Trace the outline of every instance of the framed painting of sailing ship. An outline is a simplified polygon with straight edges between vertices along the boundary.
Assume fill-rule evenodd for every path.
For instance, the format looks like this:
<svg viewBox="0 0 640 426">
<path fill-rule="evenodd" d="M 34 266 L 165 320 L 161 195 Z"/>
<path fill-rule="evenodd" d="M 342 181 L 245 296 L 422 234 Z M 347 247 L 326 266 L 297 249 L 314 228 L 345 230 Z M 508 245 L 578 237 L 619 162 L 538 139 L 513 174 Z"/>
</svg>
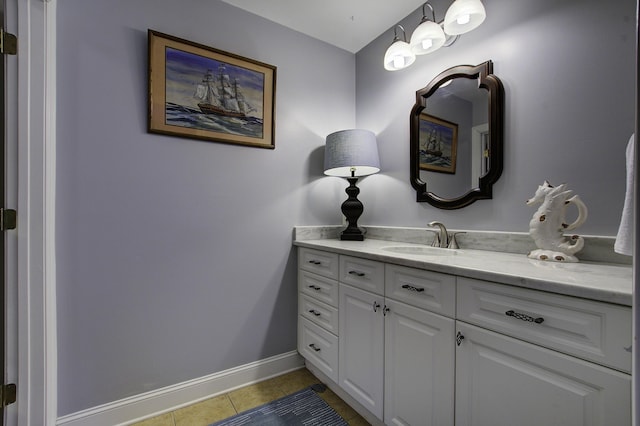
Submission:
<svg viewBox="0 0 640 426">
<path fill-rule="evenodd" d="M 149 132 L 234 144 L 274 149 L 275 119 L 274 115 L 275 97 L 276 67 L 206 46 L 154 31 L 148 29 L 149 61 L 149 115 L 148 128 Z"/>
<path fill-rule="evenodd" d="M 456 169 L 457 146 L 458 132 L 458 125 L 453 123 L 421 112 L 419 122 L 419 167 L 423 170 L 454 174 Z"/>
</svg>

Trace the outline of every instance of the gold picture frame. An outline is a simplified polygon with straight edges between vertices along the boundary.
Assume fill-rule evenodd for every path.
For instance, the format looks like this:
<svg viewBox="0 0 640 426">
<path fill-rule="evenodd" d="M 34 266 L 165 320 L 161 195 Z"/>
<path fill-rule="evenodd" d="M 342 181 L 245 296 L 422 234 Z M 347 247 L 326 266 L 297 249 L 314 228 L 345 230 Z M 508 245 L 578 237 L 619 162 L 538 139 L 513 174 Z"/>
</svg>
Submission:
<svg viewBox="0 0 640 426">
<path fill-rule="evenodd" d="M 423 170 L 454 174 L 456 169 L 458 129 L 457 124 L 421 112 L 419 119 L 419 168 Z"/>
<path fill-rule="evenodd" d="M 276 68 L 277 67 L 148 29 L 148 65 L 149 113 L 148 132 L 233 144 L 271 149 L 275 149 L 275 96 Z"/>
</svg>

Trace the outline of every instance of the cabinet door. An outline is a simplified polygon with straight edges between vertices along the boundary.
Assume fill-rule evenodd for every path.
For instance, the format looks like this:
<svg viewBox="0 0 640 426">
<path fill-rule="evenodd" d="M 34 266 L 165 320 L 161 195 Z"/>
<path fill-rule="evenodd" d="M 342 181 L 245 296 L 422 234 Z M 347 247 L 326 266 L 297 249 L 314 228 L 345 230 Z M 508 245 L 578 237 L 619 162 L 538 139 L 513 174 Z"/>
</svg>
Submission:
<svg viewBox="0 0 640 426">
<path fill-rule="evenodd" d="M 339 384 L 345 391 L 381 420 L 383 415 L 384 345 L 384 331 L 383 300 L 381 296 L 346 285 L 340 283 L 339 294 L 339 366 L 338 370 Z"/>
<path fill-rule="evenodd" d="M 455 331 L 455 324 L 454 320 L 386 298 L 388 310 L 385 319 L 385 402 L 384 413 L 386 425 L 411 425 L 415 426 L 444 425 L 452 425 L 454 417 Z"/>
<path fill-rule="evenodd" d="M 523 426 L 557 425 L 566 426 L 594 426 L 627 425 L 631 423 L 631 376 L 620 372 L 458 321 L 455 326 L 463 337 L 456 349 L 456 402 L 455 417 L 457 426 L 510 426 L 514 425 Z"/>
</svg>

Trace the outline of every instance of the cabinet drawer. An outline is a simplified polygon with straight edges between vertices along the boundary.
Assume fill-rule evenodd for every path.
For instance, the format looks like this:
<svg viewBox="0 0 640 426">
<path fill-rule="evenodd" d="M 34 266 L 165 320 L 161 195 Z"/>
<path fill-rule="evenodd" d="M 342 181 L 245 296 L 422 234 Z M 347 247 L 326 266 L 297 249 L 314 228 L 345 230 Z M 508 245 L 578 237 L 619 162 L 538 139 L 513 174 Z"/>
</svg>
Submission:
<svg viewBox="0 0 640 426">
<path fill-rule="evenodd" d="M 338 262 L 338 254 L 332 253 L 300 247 L 298 253 L 298 260 L 299 268 L 308 271 L 333 279 L 338 279 L 338 273 L 339 269 Z"/>
<path fill-rule="evenodd" d="M 453 318 L 455 314 L 455 287 L 456 277 L 451 275 L 394 265 L 387 264 L 385 272 L 386 276 L 385 285 L 385 296 L 399 301 Z"/>
<path fill-rule="evenodd" d="M 380 295 L 384 295 L 384 263 L 375 261 L 347 256 L 340 256 L 340 282 L 348 284 Z"/>
<path fill-rule="evenodd" d="M 323 302 L 335 307 L 338 307 L 338 282 L 306 271 L 300 270 L 298 279 L 300 292 L 307 294 Z"/>
<path fill-rule="evenodd" d="M 332 334 L 314 324 L 303 317 L 299 317 L 298 330 L 298 351 L 303 357 L 313 364 L 335 382 L 338 382 L 338 338 Z"/>
<path fill-rule="evenodd" d="M 457 319 L 474 324 L 582 358 L 627 372 L 631 371 L 631 309 L 627 307 L 548 293 L 459 277 L 457 292 Z"/>
<path fill-rule="evenodd" d="M 299 297 L 299 314 L 330 332 L 334 334 L 338 334 L 338 309 L 321 302 L 307 295 L 301 293 Z"/>
</svg>

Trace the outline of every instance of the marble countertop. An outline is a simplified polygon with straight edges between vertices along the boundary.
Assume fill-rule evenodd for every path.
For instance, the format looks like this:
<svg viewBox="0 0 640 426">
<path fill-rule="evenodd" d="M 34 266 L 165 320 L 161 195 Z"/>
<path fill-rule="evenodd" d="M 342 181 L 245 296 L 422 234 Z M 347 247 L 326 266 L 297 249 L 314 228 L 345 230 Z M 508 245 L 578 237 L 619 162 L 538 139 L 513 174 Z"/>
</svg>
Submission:
<svg viewBox="0 0 640 426">
<path fill-rule="evenodd" d="M 343 241 L 332 238 L 307 240 L 295 240 L 294 245 L 339 253 L 390 263 L 512 285 L 629 306 L 632 304 L 632 267 L 628 265 L 589 262 L 571 263 L 550 262 L 528 259 L 525 254 L 472 249 L 451 250 L 456 254 L 435 255 L 396 253 L 383 249 L 392 246 L 415 247 L 424 247 L 424 245 L 384 240 L 370 239 L 363 241 Z"/>
</svg>

